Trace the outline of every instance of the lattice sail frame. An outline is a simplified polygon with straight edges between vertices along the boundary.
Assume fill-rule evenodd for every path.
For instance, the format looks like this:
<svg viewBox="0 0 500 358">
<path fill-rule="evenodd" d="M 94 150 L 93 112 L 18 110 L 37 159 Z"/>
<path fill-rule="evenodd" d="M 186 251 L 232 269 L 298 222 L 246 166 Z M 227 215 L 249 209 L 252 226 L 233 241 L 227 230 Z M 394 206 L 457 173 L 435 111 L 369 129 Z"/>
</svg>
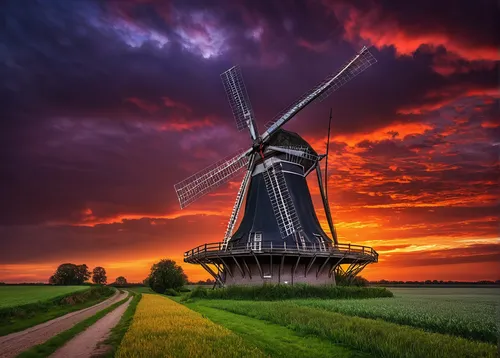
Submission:
<svg viewBox="0 0 500 358">
<path fill-rule="evenodd" d="M 301 225 L 286 183 L 284 175 L 281 168 L 281 162 L 278 162 L 271 165 L 263 172 L 264 180 L 268 194 L 278 225 L 282 239 L 284 239 L 297 232 L 301 231 Z"/>
<path fill-rule="evenodd" d="M 255 117 L 242 75 L 241 70 L 239 66 L 235 66 L 230 69 L 222 73 L 221 77 L 223 84 L 236 124 L 237 129 L 241 131 L 247 128 L 250 130 L 252 139 L 255 140 L 258 134 L 255 130 Z"/>
<path fill-rule="evenodd" d="M 210 192 L 219 186 L 227 182 L 238 174 L 242 168 L 247 167 L 249 159 L 245 150 L 239 150 L 235 155 L 229 156 L 214 164 L 204 169 L 182 181 L 174 185 L 179 201 L 181 208 L 185 208 L 190 204 L 201 197 Z"/>
<path fill-rule="evenodd" d="M 365 46 L 363 49 L 338 71 L 333 75 L 329 76 L 314 88 L 303 95 L 292 104 L 278 114 L 273 121 L 274 121 L 262 136 L 262 140 L 268 140 L 271 134 L 279 128 L 309 104 L 318 98 L 322 100 L 372 65 L 377 62 L 377 61 Z"/>
</svg>

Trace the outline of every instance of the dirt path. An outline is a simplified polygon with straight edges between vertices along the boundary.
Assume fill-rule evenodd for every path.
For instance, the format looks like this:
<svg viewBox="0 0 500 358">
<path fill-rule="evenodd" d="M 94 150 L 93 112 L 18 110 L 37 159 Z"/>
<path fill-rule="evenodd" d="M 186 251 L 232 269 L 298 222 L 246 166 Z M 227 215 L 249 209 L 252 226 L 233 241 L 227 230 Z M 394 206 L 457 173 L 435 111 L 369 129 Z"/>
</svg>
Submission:
<svg viewBox="0 0 500 358">
<path fill-rule="evenodd" d="M 43 343 L 54 336 L 72 327 L 76 324 L 85 319 L 92 316 L 99 311 L 125 298 L 128 293 L 120 293 L 117 291 L 113 296 L 93 306 L 77 311 L 68 314 L 27 329 L 25 330 L 0 337 L 0 358 L 6 358 L 15 357 L 20 353 L 36 345 Z"/>
<path fill-rule="evenodd" d="M 90 327 L 69 341 L 51 356 L 53 358 L 86 358 L 99 355 L 105 353 L 107 346 L 99 346 L 99 342 L 101 342 L 108 338 L 112 328 L 116 326 L 120 320 L 123 314 L 129 305 L 132 297 L 123 304 L 102 318 Z"/>
</svg>

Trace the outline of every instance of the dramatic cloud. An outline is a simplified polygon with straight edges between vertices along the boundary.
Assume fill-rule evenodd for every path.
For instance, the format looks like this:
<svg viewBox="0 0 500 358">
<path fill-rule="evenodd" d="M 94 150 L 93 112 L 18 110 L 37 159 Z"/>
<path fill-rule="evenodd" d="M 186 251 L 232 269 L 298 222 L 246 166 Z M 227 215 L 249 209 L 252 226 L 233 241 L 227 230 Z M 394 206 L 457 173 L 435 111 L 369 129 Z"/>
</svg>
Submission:
<svg viewBox="0 0 500 358">
<path fill-rule="evenodd" d="M 352 2 L 328 0 L 291 2 L 265 1 L 138 0 L 21 2 L 12 0 L 0 5 L 0 18 L 6 27 L 0 34 L 0 163 L 0 281 L 46 280 L 57 264 L 64 261 L 106 266 L 112 274 L 138 282 L 146 275 L 150 265 L 159 258 L 172 257 L 181 263 L 184 251 L 202 243 L 221 241 L 239 184 L 240 177 L 180 211 L 173 184 L 250 144 L 248 133 L 237 131 L 218 75 L 235 64 L 241 65 L 260 131 L 279 112 L 342 65 L 364 45 L 369 45 L 378 63 L 324 101 L 309 106 L 285 126 L 301 134 L 320 154 L 325 152 L 329 108 L 334 108 L 328 174 L 330 202 L 341 241 L 372 246 L 381 253 L 380 263 L 367 269 L 367 278 L 450 279 L 498 279 L 498 203 L 500 119 L 498 115 L 498 46 L 492 1 L 395 3 L 366 0 Z M 317 183 L 312 176 L 308 181 L 315 205 L 321 206 Z M 198 266 L 184 265 L 192 279 L 207 278 Z M 317 210 L 322 226 L 328 228 L 323 211 Z"/>
</svg>

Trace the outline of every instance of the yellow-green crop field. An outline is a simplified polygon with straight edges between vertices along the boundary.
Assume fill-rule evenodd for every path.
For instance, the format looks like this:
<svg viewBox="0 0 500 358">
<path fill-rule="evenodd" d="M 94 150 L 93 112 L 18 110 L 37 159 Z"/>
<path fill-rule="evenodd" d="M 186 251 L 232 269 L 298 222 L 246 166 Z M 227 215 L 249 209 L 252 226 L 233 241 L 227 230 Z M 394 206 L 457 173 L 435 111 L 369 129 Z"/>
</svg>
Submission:
<svg viewBox="0 0 500 358">
<path fill-rule="evenodd" d="M 117 353 L 117 357 L 261 357 L 265 356 L 259 349 L 248 344 L 239 336 L 227 329 L 214 323 L 186 307 L 163 296 L 148 294 L 144 294 L 138 306 L 131 325 L 124 337 Z"/>
<path fill-rule="evenodd" d="M 402 289 L 394 288 L 395 297 L 364 299 L 311 299 L 272 301 L 237 300 L 169 298 L 159 295 L 144 294 L 132 322 L 117 352 L 119 357 L 305 357 L 381 357 L 424 358 L 497 357 L 499 352 L 497 346 L 500 288 L 420 288 Z"/>
</svg>

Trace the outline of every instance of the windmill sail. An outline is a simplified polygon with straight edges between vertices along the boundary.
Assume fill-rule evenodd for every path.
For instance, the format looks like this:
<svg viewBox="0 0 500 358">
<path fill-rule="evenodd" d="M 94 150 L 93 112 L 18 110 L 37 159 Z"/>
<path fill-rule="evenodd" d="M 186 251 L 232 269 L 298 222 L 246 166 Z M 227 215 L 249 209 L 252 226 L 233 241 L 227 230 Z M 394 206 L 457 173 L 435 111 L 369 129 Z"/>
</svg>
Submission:
<svg viewBox="0 0 500 358">
<path fill-rule="evenodd" d="M 248 163 L 247 151 L 240 150 L 237 154 L 226 158 L 212 165 L 180 182 L 174 186 L 178 197 L 181 208 L 184 208 L 201 197 L 210 192 L 219 186 L 227 182 L 238 174 Z"/>
<path fill-rule="evenodd" d="M 250 131 L 251 136 L 254 142 L 257 138 L 258 133 L 256 131 L 255 120 L 253 111 L 239 66 L 235 66 L 221 74 L 222 81 L 225 89 L 232 112 L 236 122 L 237 129 L 241 131 L 247 127 Z"/>
<path fill-rule="evenodd" d="M 267 168 L 263 173 L 265 183 L 268 194 L 278 225 L 282 239 L 283 239 L 301 230 L 301 225 L 287 186 L 284 175 L 281 169 L 281 163 L 275 163 Z"/>
<path fill-rule="evenodd" d="M 330 94 L 348 82 L 376 62 L 376 60 L 366 47 L 362 47 L 364 48 L 336 73 L 328 77 L 313 89 L 307 92 L 283 111 L 275 117 L 277 119 L 273 122 L 262 136 L 263 141 L 267 141 L 270 135 L 287 122 L 301 110 L 316 99 L 323 99 Z"/>
<path fill-rule="evenodd" d="M 233 232 L 243 201 L 245 195 L 249 184 L 252 172 L 251 170 L 247 170 L 247 171 L 242 182 L 236 198 L 235 202 L 228 224 L 226 231 L 224 236 L 223 247 L 226 248 L 229 241 Z M 252 165 L 250 162 L 250 168 Z"/>
</svg>

